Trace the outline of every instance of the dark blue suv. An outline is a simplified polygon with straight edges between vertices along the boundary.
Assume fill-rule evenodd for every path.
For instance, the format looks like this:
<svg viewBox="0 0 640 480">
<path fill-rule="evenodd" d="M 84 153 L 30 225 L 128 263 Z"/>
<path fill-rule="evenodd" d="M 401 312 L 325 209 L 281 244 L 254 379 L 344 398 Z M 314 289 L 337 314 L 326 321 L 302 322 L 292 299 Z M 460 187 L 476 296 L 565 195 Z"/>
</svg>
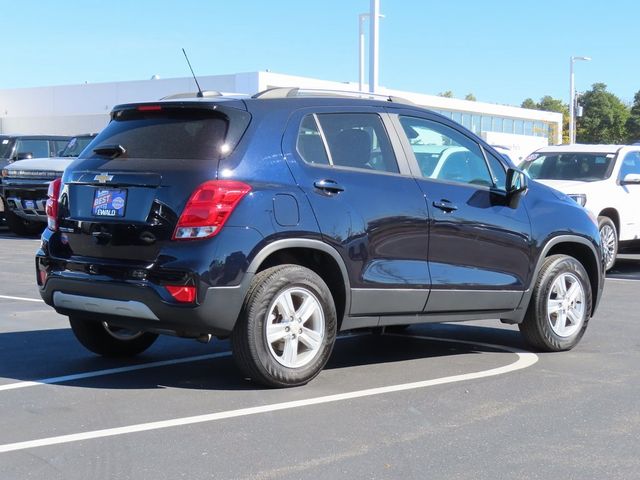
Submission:
<svg viewBox="0 0 640 480">
<path fill-rule="evenodd" d="M 146 350 L 161 333 L 207 341 L 213 336 L 230 336 L 235 360 L 246 375 L 269 386 L 292 386 L 306 383 L 320 372 L 330 355 L 338 331 L 419 323 L 491 319 L 519 325 L 529 345 L 548 352 L 570 349 L 579 342 L 600 299 L 604 281 L 597 220 L 569 197 L 530 180 L 479 138 L 447 118 L 394 98 L 387 101 L 277 88 L 249 98 L 197 98 L 115 106 L 110 123 L 50 187 L 47 208 L 49 222 L 36 257 L 37 279 L 44 301 L 69 318 L 77 339 L 92 352 L 110 356 L 130 356 Z"/>
</svg>

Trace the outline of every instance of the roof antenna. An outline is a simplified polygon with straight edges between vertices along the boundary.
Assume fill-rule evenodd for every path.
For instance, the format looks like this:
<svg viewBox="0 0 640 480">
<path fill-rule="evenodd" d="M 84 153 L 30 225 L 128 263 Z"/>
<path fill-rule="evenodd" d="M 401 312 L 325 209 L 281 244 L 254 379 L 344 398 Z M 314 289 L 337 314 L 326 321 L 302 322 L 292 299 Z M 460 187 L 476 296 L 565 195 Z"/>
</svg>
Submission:
<svg viewBox="0 0 640 480">
<path fill-rule="evenodd" d="M 201 89 L 197 79 L 194 72 L 184 48 L 182 48 L 182 51 L 184 55 L 190 69 L 195 82 L 198 89 L 197 97 L 200 98 L 204 97 L 204 95 L 202 89 Z"/>
</svg>

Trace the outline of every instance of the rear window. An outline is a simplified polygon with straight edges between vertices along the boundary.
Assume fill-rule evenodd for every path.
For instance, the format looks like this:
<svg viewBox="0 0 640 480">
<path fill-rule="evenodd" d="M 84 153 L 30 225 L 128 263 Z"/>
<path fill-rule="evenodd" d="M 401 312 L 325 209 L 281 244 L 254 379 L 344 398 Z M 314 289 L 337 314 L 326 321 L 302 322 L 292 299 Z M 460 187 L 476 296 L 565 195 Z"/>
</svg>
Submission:
<svg viewBox="0 0 640 480">
<path fill-rule="evenodd" d="M 83 153 L 81 157 L 97 156 L 93 149 L 103 146 L 120 145 L 126 150 L 122 157 L 152 159 L 181 159 L 204 160 L 216 159 L 226 155 L 232 151 L 248 123 L 249 113 L 237 111 L 235 121 L 224 114 L 214 110 L 186 108 L 163 108 L 157 111 L 139 111 L 135 109 L 122 110 L 115 113 L 112 120 Z M 230 125 L 234 121 L 237 125 Z M 236 134 L 240 127 L 240 134 Z"/>
</svg>

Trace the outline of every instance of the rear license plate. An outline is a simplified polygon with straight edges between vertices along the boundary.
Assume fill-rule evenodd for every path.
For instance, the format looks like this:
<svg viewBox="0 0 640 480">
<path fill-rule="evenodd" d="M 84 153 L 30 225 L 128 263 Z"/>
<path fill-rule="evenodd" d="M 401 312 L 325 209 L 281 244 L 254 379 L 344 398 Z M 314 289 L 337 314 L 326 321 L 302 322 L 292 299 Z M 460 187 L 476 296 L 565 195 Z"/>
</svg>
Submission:
<svg viewBox="0 0 640 480">
<path fill-rule="evenodd" d="M 26 209 L 35 209 L 35 202 L 32 200 L 26 200 L 23 202 L 25 210 Z"/>
<path fill-rule="evenodd" d="M 124 216 L 125 209 L 126 205 L 127 191 L 123 189 L 96 189 L 94 196 L 92 212 L 93 216 L 108 217 L 120 217 Z"/>
</svg>

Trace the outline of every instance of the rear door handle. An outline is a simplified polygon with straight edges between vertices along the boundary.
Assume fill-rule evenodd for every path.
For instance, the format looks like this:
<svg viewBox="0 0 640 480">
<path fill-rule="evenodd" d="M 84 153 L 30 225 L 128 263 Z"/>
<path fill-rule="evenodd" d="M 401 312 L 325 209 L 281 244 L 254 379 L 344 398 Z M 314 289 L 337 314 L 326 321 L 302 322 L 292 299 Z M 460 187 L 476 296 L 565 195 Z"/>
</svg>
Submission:
<svg viewBox="0 0 640 480">
<path fill-rule="evenodd" d="M 328 193 L 336 194 L 344 191 L 344 187 L 343 187 L 335 181 L 330 179 L 321 179 L 323 180 L 318 180 L 314 182 L 314 187 L 315 187 Z"/>
<path fill-rule="evenodd" d="M 443 211 L 448 213 L 454 211 L 458 209 L 458 207 L 448 201 L 443 199 L 443 200 L 439 201 L 435 201 L 433 202 L 433 206 Z"/>
</svg>

